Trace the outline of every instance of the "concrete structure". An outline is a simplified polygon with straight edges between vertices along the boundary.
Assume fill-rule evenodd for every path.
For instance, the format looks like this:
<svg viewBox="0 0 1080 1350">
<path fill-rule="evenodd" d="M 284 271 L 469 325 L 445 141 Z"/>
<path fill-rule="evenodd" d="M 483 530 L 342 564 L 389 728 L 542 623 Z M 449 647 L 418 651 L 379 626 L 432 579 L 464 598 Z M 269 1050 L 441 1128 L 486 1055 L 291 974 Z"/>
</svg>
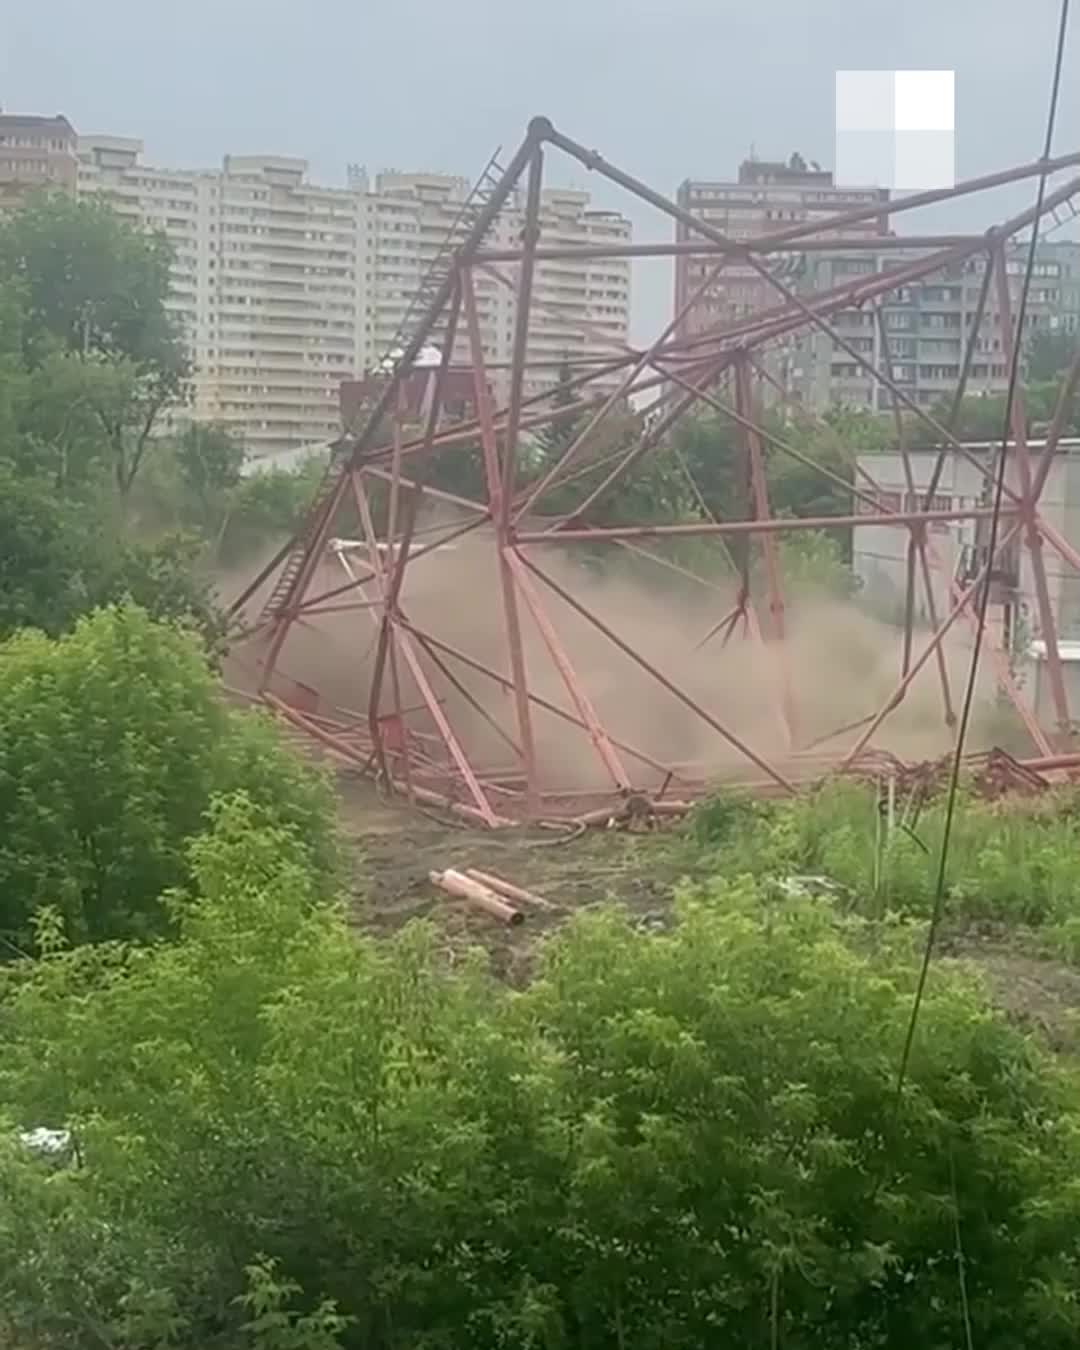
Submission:
<svg viewBox="0 0 1080 1350">
<path fill-rule="evenodd" d="M 464 179 L 434 174 L 379 173 L 372 188 L 364 170 L 351 167 L 345 189 L 309 184 L 305 160 L 268 156 L 226 156 L 220 170 L 169 170 L 145 166 L 139 140 L 104 136 L 79 137 L 78 190 L 103 195 L 129 222 L 163 231 L 177 251 L 169 304 L 194 357 L 194 418 L 222 422 L 242 438 L 251 455 L 260 456 L 333 439 L 339 433 L 339 385 L 369 372 L 393 351 L 424 278 L 445 261 L 462 230 L 470 187 Z M 535 317 L 530 327 L 530 356 L 549 360 L 551 383 L 563 358 L 616 353 L 629 335 L 630 263 L 626 259 L 600 263 L 577 260 L 537 268 Z M 618 214 L 591 210 L 587 193 L 550 189 L 543 194 L 542 237 L 556 244 L 630 239 L 630 223 Z M 476 272 L 475 285 L 483 346 L 496 385 L 509 359 L 514 330 L 516 270 L 494 266 Z M 523 216 L 517 194 L 494 222 L 488 245 L 512 248 L 519 239 Z M 469 363 L 463 330 L 453 359 Z M 436 348 L 445 330 L 441 325 L 432 336 Z"/>
<path fill-rule="evenodd" d="M 853 564 L 866 600 L 885 617 L 898 620 L 904 607 L 908 530 L 875 523 L 854 529 Z M 1007 645 L 1025 648 L 1041 637 L 1030 552 L 1017 541 L 1006 551 L 994 576 L 988 622 Z M 959 588 L 969 584 L 985 555 L 989 521 L 982 519 L 931 524 L 927 536 L 933 569 L 935 604 L 939 620 L 948 614 Z M 1040 500 L 1041 519 L 1067 540 L 1080 540 L 1080 439 L 1060 439 Z M 930 510 L 961 511 L 989 505 L 986 478 L 975 465 L 954 451 L 948 453 Z M 1042 549 L 1052 609 L 1061 640 L 1080 640 L 1080 575 L 1049 548 Z M 890 511 L 913 511 L 901 456 L 893 450 L 859 455 L 859 464 L 880 488 L 878 507 Z M 916 492 L 921 501 L 933 473 L 939 451 L 912 449 L 909 453 Z M 991 471 L 1001 446 L 975 442 L 964 448 Z M 1019 492 L 1021 485 L 1015 455 L 1011 450 L 1006 470 L 1006 485 Z M 924 622 L 928 616 L 921 581 L 916 588 L 916 617 Z M 854 507 L 858 514 L 870 513 L 870 505 L 859 500 Z M 1044 441 L 1028 442 L 1036 461 Z"/>
<path fill-rule="evenodd" d="M 1034 713 L 1042 725 L 1052 725 L 1054 713 L 1047 658 L 1047 644 L 1040 639 L 1030 642 L 1025 665 L 1026 688 Z M 1066 691 L 1070 708 L 1080 707 L 1080 641 L 1072 640 L 1059 641 L 1058 648 Z"/>
<path fill-rule="evenodd" d="M 51 189 L 74 195 L 77 181 L 77 134 L 68 119 L 61 114 L 53 117 L 10 114 L 0 114 L 0 209 L 9 209 L 19 204 L 29 192 L 38 189 Z"/>
<path fill-rule="evenodd" d="M 872 306 L 840 311 L 830 319 L 837 332 L 878 369 L 888 370 L 893 380 L 921 406 L 931 405 L 952 394 L 960 374 L 965 345 L 975 318 L 985 267 L 982 257 L 958 262 L 932 277 L 889 293 L 880 302 L 884 333 Z M 840 403 L 882 410 L 892 407 L 891 395 L 841 347 L 826 334 L 810 330 L 791 345 L 782 372 L 793 395 L 816 411 Z M 1049 241 L 1039 242 L 1024 327 L 1025 339 L 1038 332 L 1080 331 L 1080 243 Z M 889 271 L 927 255 L 923 250 L 877 251 L 806 254 L 797 287 L 805 295 L 828 290 L 861 275 Z M 1001 393 L 1007 388 L 1008 374 L 998 293 L 992 282 L 983 316 L 968 382 L 969 393 Z M 1007 261 L 1012 316 L 1017 315 L 1028 246 L 1021 240 L 1009 246 Z"/>
<path fill-rule="evenodd" d="M 748 159 L 740 165 L 737 180 L 685 180 L 677 192 L 678 205 L 738 242 L 812 221 L 827 222 L 829 217 L 843 210 L 889 201 L 888 190 L 874 187 L 854 188 L 834 186 L 831 172 L 809 165 L 797 153 L 786 163 Z M 729 264 L 675 330 L 681 339 L 715 324 L 739 319 L 778 302 L 777 292 L 752 268 L 734 261 Z M 715 258 L 678 256 L 675 267 L 675 312 L 679 313 L 716 264 Z M 853 227 L 846 234 L 874 236 L 888 233 L 887 218 L 883 213 Z M 676 242 L 685 242 L 698 236 L 680 221 L 676 226 Z"/>
</svg>

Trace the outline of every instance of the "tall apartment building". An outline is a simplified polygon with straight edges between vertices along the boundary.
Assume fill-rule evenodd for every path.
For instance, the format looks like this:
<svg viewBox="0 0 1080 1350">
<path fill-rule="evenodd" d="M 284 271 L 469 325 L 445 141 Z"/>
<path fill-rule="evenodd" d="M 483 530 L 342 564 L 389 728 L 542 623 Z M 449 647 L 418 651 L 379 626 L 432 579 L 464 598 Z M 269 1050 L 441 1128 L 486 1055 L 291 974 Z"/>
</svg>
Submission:
<svg viewBox="0 0 1080 1350">
<path fill-rule="evenodd" d="M 381 173 L 371 185 L 363 169 L 351 168 L 345 189 L 311 185 L 304 160 L 266 156 L 226 156 L 220 170 L 167 170 L 143 165 L 141 141 L 89 135 L 79 139 L 78 191 L 103 195 L 129 222 L 163 231 L 176 250 L 169 305 L 190 347 L 194 364 L 192 417 L 231 426 L 253 457 L 329 441 L 340 431 L 339 386 L 375 368 L 400 342 L 403 323 L 416 319 L 413 299 L 428 271 L 465 230 L 462 211 L 471 189 L 465 179 L 436 174 Z M 550 363 L 533 380 L 529 391 L 555 379 L 562 359 L 616 352 L 629 335 L 630 263 L 542 263 L 536 270 L 529 359 Z M 512 349 L 517 279 L 513 266 L 478 270 L 474 280 L 482 345 L 498 393 Z M 629 239 L 630 225 L 621 215 L 590 209 L 587 193 L 549 189 L 542 203 L 542 239 L 566 245 Z M 486 242 L 492 248 L 512 248 L 521 240 L 521 202 L 514 197 L 495 222 Z M 455 363 L 469 365 L 469 350 L 462 324 L 454 355 Z"/>
<path fill-rule="evenodd" d="M 529 330 L 528 359 L 534 365 L 527 383 L 532 391 L 548 382 L 561 361 L 622 354 L 628 341 L 631 292 L 631 264 L 627 258 L 599 259 L 570 258 L 538 261 L 534 275 L 532 317 Z M 570 189 L 544 189 L 540 210 L 540 243 L 553 247 L 624 244 L 631 240 L 631 222 L 619 212 L 591 209 L 587 192 Z M 599 391 L 607 382 L 599 377 L 594 384 Z M 618 383 L 622 375 L 614 374 L 610 382 Z"/>
<path fill-rule="evenodd" d="M 882 324 L 878 323 L 872 306 L 841 311 L 830 317 L 835 330 L 876 369 L 884 370 L 918 405 L 931 405 L 954 390 L 977 309 L 986 261 L 980 258 L 957 262 L 940 273 L 891 292 L 881 303 Z M 892 395 L 826 333 L 804 332 L 785 354 L 784 375 L 791 393 L 815 410 L 839 403 L 882 410 L 892 407 Z M 1080 332 L 1080 242 L 1039 241 L 1024 323 L 1024 340 L 1039 332 Z M 804 293 L 827 290 L 856 276 L 893 269 L 924 256 L 914 250 L 807 254 L 798 285 Z M 1005 392 L 1008 379 L 1006 348 L 996 287 L 992 282 L 974 350 L 967 390 L 972 394 Z M 1020 243 L 1011 246 L 1006 262 L 1013 320 L 1018 313 L 1028 245 Z"/>
<path fill-rule="evenodd" d="M 1051 319 L 1051 326 L 1069 334 L 1080 334 L 1080 240 L 1055 242 L 1054 255 L 1059 265 L 1058 279 L 1060 294 L 1060 307 L 1055 324 Z"/>
<path fill-rule="evenodd" d="M 74 195 L 77 181 L 77 134 L 66 117 L 59 115 L 53 117 L 9 114 L 0 114 L 0 210 L 16 207 L 29 192 L 38 189 L 52 189 Z"/>
<path fill-rule="evenodd" d="M 831 173 L 794 155 L 787 163 L 749 159 L 740 164 L 737 180 L 686 180 L 677 191 L 677 204 L 737 242 L 810 222 L 825 223 L 839 212 L 889 201 L 887 189 L 836 187 Z M 731 260 L 677 326 L 676 334 L 683 338 L 717 324 L 738 319 L 778 303 L 777 291 L 747 264 Z M 716 265 L 717 258 L 679 256 L 675 268 L 675 313 L 680 314 Z M 846 236 L 888 234 L 888 218 L 881 214 L 844 229 Z M 680 221 L 676 227 L 676 242 L 688 242 L 702 238 Z"/>
<path fill-rule="evenodd" d="M 373 270 L 370 306 L 376 355 L 391 353 L 414 296 L 426 272 L 446 250 L 448 238 L 460 243 L 468 224 L 461 212 L 471 190 L 467 180 L 446 175 L 379 173 L 369 200 Z M 590 259 L 539 260 L 534 273 L 527 356 L 530 367 L 525 392 L 533 393 L 554 381 L 561 362 L 622 352 L 629 335 L 631 269 L 627 259 Z M 631 223 L 619 213 L 591 208 L 589 194 L 580 190 L 547 188 L 541 193 L 540 242 L 554 247 L 627 242 L 631 235 Z M 474 271 L 473 281 L 480 332 L 495 391 L 501 392 L 512 350 L 516 309 L 517 265 L 494 264 Z M 497 218 L 484 242 L 487 249 L 519 247 L 524 220 L 521 195 L 517 192 Z M 468 365 L 470 359 L 467 332 L 461 323 L 453 356 L 456 364 Z M 444 333 L 437 329 L 433 339 L 438 345 Z"/>
<path fill-rule="evenodd" d="M 419 318 L 414 300 L 425 278 L 452 247 L 460 243 L 470 223 L 464 209 L 472 188 L 467 179 L 447 174 L 387 171 L 377 174 L 372 185 L 362 170 L 353 172 L 353 181 L 363 189 L 369 218 L 371 291 L 368 308 L 369 340 L 368 366 L 391 357 L 402 342 L 403 326 Z M 473 280 L 479 326 L 486 358 L 494 364 L 500 360 L 513 329 L 514 295 L 492 275 L 478 274 Z M 512 247 L 516 211 L 513 206 L 496 219 L 487 239 L 491 247 Z M 468 362 L 468 342 L 463 321 L 453 357 L 458 363 Z M 433 333 L 433 343 L 441 345 L 445 324 Z"/>
<path fill-rule="evenodd" d="M 142 165 L 139 141 L 110 137 L 82 137 L 79 144 L 79 191 L 104 195 L 121 215 L 136 224 L 164 231 L 176 253 L 169 307 L 180 323 L 194 361 L 194 418 L 222 422 L 242 438 L 250 454 L 259 455 L 332 439 L 338 431 L 338 385 L 364 360 L 366 349 L 364 322 L 368 256 L 365 203 L 360 192 L 309 185 L 304 160 L 269 156 L 226 156 L 219 171 L 165 170 Z"/>
</svg>

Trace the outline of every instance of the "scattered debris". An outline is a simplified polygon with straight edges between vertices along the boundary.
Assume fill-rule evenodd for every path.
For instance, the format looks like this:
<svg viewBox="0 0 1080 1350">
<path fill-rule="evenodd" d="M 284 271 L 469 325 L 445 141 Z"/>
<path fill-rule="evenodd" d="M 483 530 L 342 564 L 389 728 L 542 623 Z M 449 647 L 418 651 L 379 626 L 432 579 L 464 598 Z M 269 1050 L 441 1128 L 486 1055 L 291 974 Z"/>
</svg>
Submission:
<svg viewBox="0 0 1080 1350">
<path fill-rule="evenodd" d="M 644 793 L 629 793 L 620 809 L 608 817 L 606 824 L 607 829 L 621 828 L 637 832 L 648 830 L 655 826 L 656 820 L 652 801 Z"/>
<path fill-rule="evenodd" d="M 559 907 L 547 899 L 533 892 L 517 886 L 493 874 L 472 868 L 465 869 L 465 875 L 488 887 L 505 898 L 546 911 L 556 911 Z"/>
<path fill-rule="evenodd" d="M 429 873 L 430 881 L 451 895 L 465 900 L 476 907 L 485 911 L 509 926 L 518 926 L 524 922 L 525 916 L 523 911 L 507 903 L 505 899 L 488 886 L 461 872 L 450 868 L 441 872 L 433 871 Z"/>
<path fill-rule="evenodd" d="M 17 1135 L 18 1141 L 27 1151 L 54 1165 L 65 1167 L 78 1160 L 71 1131 L 64 1129 L 53 1129 L 45 1127 L 36 1127 L 30 1130 L 20 1131 Z"/>
<path fill-rule="evenodd" d="M 849 888 L 825 876 L 793 875 L 778 880 L 777 886 L 786 897 L 796 899 L 824 896 L 840 899 L 850 899 L 852 894 Z"/>
</svg>

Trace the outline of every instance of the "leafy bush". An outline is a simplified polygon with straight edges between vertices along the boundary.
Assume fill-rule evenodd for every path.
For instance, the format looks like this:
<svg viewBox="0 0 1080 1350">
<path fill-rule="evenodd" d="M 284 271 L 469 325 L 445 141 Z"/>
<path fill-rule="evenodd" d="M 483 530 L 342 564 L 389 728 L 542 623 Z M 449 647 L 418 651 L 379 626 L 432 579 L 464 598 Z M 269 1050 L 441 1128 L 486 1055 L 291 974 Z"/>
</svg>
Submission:
<svg viewBox="0 0 1080 1350">
<path fill-rule="evenodd" d="M 39 904 L 55 905 L 74 941 L 121 936 L 151 937 L 171 926 L 160 894 L 186 879 L 186 841 L 200 830 L 213 795 L 246 785 L 267 820 L 288 822 L 301 828 L 321 876 L 332 871 L 332 828 L 328 794 L 259 717 L 226 709 L 197 640 L 179 630 L 156 623 L 143 611 L 129 605 L 98 611 L 59 639 L 24 631 L 0 646 L 0 935 L 20 949 L 32 941 L 30 918 Z"/>
<path fill-rule="evenodd" d="M 894 1111 L 895 1074 L 915 980 L 903 927 L 877 935 L 811 901 L 767 903 L 751 884 L 715 883 L 667 936 L 643 936 L 611 912 L 578 917 L 546 950 L 537 982 L 519 995 L 494 984 L 476 961 L 449 968 L 430 934 L 414 926 L 388 943 L 355 937 L 335 910 L 320 906 L 308 854 L 294 831 L 265 825 L 249 800 L 219 802 L 211 830 L 191 848 L 192 897 L 180 906 L 178 942 L 129 952 L 107 946 L 52 954 L 8 974 L 0 993 L 0 1093 L 16 1125 L 65 1124 L 74 1130 L 82 1167 L 59 1173 L 6 1152 L 0 1161 L 0 1334 L 46 1347 L 80 1344 L 295 1347 L 569 1347 L 695 1350 L 704 1345 L 839 1347 L 955 1346 L 964 1340 L 957 1276 L 959 1231 L 976 1345 L 1073 1347 L 1080 1332 L 1077 1083 L 988 1010 L 976 982 L 961 970 L 939 967 L 927 994 L 906 1093 Z"/>
<path fill-rule="evenodd" d="M 920 812 L 914 830 L 883 828 L 874 791 L 849 782 L 834 784 L 789 802 L 761 804 L 724 794 L 699 807 L 692 818 L 691 835 L 695 845 L 731 874 L 783 877 L 793 873 L 824 874 L 862 898 L 865 913 L 895 911 L 918 915 L 928 914 L 933 899 L 944 820 L 945 800 L 934 800 Z M 960 800 L 954 821 L 947 878 L 950 914 L 967 919 L 987 919 L 1045 927 L 1049 936 L 1080 953 L 1080 872 L 1075 861 L 1080 852 L 1080 816 L 1073 795 L 1064 791 L 1033 802 L 1014 798 L 992 803 L 967 795 Z M 905 802 L 897 802 L 897 816 L 903 818 Z"/>
</svg>

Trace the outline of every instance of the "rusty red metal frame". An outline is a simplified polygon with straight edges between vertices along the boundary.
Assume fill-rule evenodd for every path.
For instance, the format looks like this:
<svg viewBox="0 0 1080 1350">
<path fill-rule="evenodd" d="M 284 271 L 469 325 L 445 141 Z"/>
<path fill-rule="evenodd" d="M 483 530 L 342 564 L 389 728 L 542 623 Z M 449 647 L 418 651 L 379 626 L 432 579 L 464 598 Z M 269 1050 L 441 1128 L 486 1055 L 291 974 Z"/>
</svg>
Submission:
<svg viewBox="0 0 1080 1350">
<path fill-rule="evenodd" d="M 562 624 L 571 613 L 699 722 L 703 739 L 718 737 L 742 757 L 762 788 L 789 792 L 805 780 L 807 763 L 855 766 L 926 665 L 936 662 L 946 728 L 955 722 L 944 652 L 945 639 L 958 624 L 975 625 L 979 588 L 990 583 L 996 559 L 983 558 L 978 575 L 964 587 L 945 577 L 948 613 L 938 618 L 931 575 L 942 567 L 927 532 L 932 525 L 988 519 L 986 505 L 931 510 L 945 463 L 955 455 L 989 478 L 990 469 L 954 433 L 989 295 L 995 292 L 1010 361 L 1014 348 L 1004 247 L 1041 213 L 1029 208 L 982 234 L 850 234 L 849 227 L 1056 172 L 1080 169 L 1080 152 L 1042 160 L 942 189 L 863 207 L 737 242 L 537 117 L 481 209 L 358 434 L 339 444 L 328 479 L 299 535 L 262 569 L 232 606 L 239 622 L 254 593 L 278 576 L 272 609 L 240 635 L 260 676 L 257 696 L 336 759 L 379 772 L 389 787 L 489 826 L 545 817 L 597 818 L 631 792 L 659 797 L 673 781 L 687 801 L 708 787 L 708 773 L 649 752 L 609 729 Z M 775 544 L 788 531 L 889 526 L 907 533 L 908 545 L 899 681 L 882 706 L 812 743 L 842 742 L 825 756 L 800 743 L 797 676 L 786 650 L 786 601 Z M 720 659 L 741 618 L 777 667 L 779 718 L 788 731 L 787 757 L 777 764 L 696 691 L 666 673 L 664 654 L 642 652 L 546 565 L 550 550 L 615 544 L 701 585 L 723 614 L 696 647 L 705 670 Z M 805 451 L 763 424 L 757 405 L 779 387 L 761 357 L 772 345 L 817 331 L 889 393 L 907 493 L 901 510 L 885 509 L 872 474 L 854 461 L 850 481 Z M 538 265 L 691 255 L 713 260 L 705 280 L 653 341 L 640 348 L 611 340 L 614 351 L 566 363 L 530 353 L 531 324 L 551 309 L 533 290 Z M 1080 551 L 1039 513 L 1039 503 L 1080 379 L 1080 356 L 1066 375 L 1041 456 L 1030 453 L 1021 396 L 1013 426 L 1015 474 L 1007 483 L 998 558 L 1008 547 L 1026 550 L 1056 720 L 1053 737 L 1036 720 L 1011 675 L 1005 650 L 990 644 L 999 682 L 1014 701 L 1038 753 L 1038 772 L 1074 770 L 1067 688 L 1043 552 L 1044 543 L 1080 571 Z M 892 379 L 888 337 L 880 306 L 895 289 L 972 259 L 985 259 L 981 291 L 948 418 L 939 422 Z M 682 243 L 558 245 L 545 238 L 542 191 L 546 160 L 559 151 L 691 232 Z M 409 618 L 408 581 L 421 561 L 459 543 L 489 552 L 491 587 L 461 602 L 488 611 L 505 653 L 504 671 Z M 280 660 L 294 625 L 304 624 L 306 641 L 331 614 L 334 622 L 375 624 L 372 669 L 344 672 L 367 684 L 366 715 L 326 702 L 312 712 L 309 691 L 284 674 Z M 713 516 L 683 459 L 666 443 L 671 427 L 701 406 L 729 419 L 740 435 L 752 507 L 748 520 Z M 677 523 L 597 525 L 595 513 L 645 456 L 672 452 L 697 504 L 695 517 Z M 768 622 L 757 623 L 746 593 L 736 598 L 679 562 L 640 548 L 637 542 L 741 537 L 757 544 L 765 563 Z M 853 514 L 782 519 L 770 514 L 765 449 L 789 456 L 850 491 Z M 852 250 L 902 251 L 901 264 L 807 295 L 769 271 L 772 254 Z M 754 270 L 776 293 L 768 308 L 681 334 L 683 319 L 731 260 Z M 473 281 L 480 269 L 513 289 L 516 307 L 510 361 L 490 361 L 484 347 Z M 436 330 L 445 333 L 443 352 L 423 429 L 406 426 L 403 378 Z M 328 542 L 347 515 L 361 530 L 369 552 L 363 573 L 331 587 L 317 580 Z M 484 470 L 484 501 L 426 485 L 436 458 L 464 446 L 478 447 Z M 555 725 L 580 738 L 604 786 L 588 790 L 565 780 L 554 756 L 538 754 L 544 732 Z M 579 428 L 547 471 L 529 479 L 524 458 L 531 435 L 572 412 Z M 865 304 L 874 308 L 883 360 L 870 362 L 834 325 L 837 312 Z M 648 394 L 654 401 L 638 442 L 611 450 L 602 438 L 614 414 Z M 472 371 L 475 410 L 457 420 L 444 414 L 441 394 L 448 369 Z M 523 229 L 514 248 L 487 248 L 489 230 L 510 199 L 523 202 Z M 928 485 L 916 481 L 908 429 L 918 422 L 938 447 Z M 454 719 L 468 709 L 493 734 L 499 757 L 486 761 Z M 571 515 L 544 510 L 554 490 L 587 480 Z M 1079 177 L 1046 194 L 1042 213 L 1080 191 Z M 566 706 L 540 694 L 544 674 L 565 689 Z M 916 589 L 920 584 L 930 633 L 915 631 Z M 418 511 L 429 507 L 444 513 L 437 525 L 417 528 Z M 293 684 L 310 701 L 305 707 L 281 694 Z M 730 403 L 716 392 L 721 381 L 734 393 Z"/>
</svg>

